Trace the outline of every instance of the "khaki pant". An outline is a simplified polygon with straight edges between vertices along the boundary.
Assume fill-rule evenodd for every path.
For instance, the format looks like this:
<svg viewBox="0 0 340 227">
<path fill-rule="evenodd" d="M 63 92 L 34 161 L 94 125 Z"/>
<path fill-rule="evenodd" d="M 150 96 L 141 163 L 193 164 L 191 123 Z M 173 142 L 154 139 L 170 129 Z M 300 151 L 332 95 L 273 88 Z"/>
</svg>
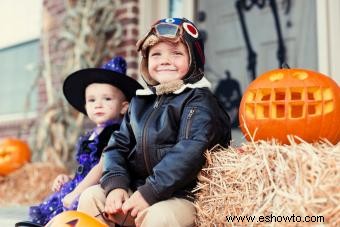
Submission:
<svg viewBox="0 0 340 227">
<path fill-rule="evenodd" d="M 171 198 L 171 199 L 159 202 L 151 206 L 146 209 L 141 213 L 136 221 L 141 227 L 181 227 L 194 226 L 194 222 L 195 218 L 196 210 L 193 203 L 187 200 L 183 199 L 175 198 Z M 110 217 L 107 216 L 101 213 L 104 209 L 105 200 L 106 198 L 103 190 L 99 185 L 95 185 L 85 190 L 81 195 L 79 199 L 78 210 L 86 213 L 97 218 L 102 221 L 106 223 L 111 227 L 115 226 L 114 222 L 109 221 Z M 125 216 L 117 214 L 110 218 L 115 220 L 116 224 L 127 226 L 134 226 L 134 219 L 131 217 L 126 218 Z"/>
</svg>

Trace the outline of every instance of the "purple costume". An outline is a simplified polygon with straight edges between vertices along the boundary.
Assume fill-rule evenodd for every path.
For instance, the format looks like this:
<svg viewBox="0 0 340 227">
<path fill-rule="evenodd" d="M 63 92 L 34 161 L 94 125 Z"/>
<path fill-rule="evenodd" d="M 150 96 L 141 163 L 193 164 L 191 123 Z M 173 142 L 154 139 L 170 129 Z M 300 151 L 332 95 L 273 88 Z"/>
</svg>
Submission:
<svg viewBox="0 0 340 227">
<path fill-rule="evenodd" d="M 54 193 L 48 197 L 39 205 L 30 207 L 29 211 L 29 215 L 32 222 L 42 225 L 44 225 L 51 219 L 58 214 L 66 210 L 76 210 L 78 203 L 78 198 L 73 202 L 69 208 L 63 207 L 62 200 L 67 194 L 74 190 L 74 189 L 85 177 L 92 168 L 98 163 L 101 156 L 102 151 L 107 144 L 109 140 L 112 133 L 119 128 L 120 123 L 115 122 L 115 123 L 107 125 L 100 134 L 96 136 L 94 140 L 88 140 L 93 131 L 88 132 L 87 134 L 81 137 L 78 142 L 76 147 L 77 149 L 76 158 L 78 165 L 75 175 L 73 178 L 62 186 L 60 191 Z"/>
</svg>

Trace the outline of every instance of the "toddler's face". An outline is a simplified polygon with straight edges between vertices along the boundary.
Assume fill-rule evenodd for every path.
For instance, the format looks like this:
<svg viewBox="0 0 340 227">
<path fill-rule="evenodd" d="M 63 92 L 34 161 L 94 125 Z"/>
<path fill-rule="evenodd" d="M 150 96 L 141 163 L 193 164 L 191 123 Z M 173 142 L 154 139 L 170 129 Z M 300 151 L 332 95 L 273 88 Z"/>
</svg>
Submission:
<svg viewBox="0 0 340 227">
<path fill-rule="evenodd" d="M 88 86 L 85 91 L 85 108 L 87 112 L 88 118 L 98 125 L 102 124 L 109 120 L 120 119 L 127 109 L 128 103 L 126 100 L 124 95 L 121 90 L 111 85 L 107 84 L 97 83 L 93 83 Z"/>
<path fill-rule="evenodd" d="M 151 78 L 155 80 L 161 84 L 176 80 L 180 80 L 185 76 L 189 69 L 189 56 L 187 48 L 182 42 L 174 43 L 170 42 L 162 41 L 151 47 L 149 52 L 148 59 L 148 70 Z"/>
</svg>

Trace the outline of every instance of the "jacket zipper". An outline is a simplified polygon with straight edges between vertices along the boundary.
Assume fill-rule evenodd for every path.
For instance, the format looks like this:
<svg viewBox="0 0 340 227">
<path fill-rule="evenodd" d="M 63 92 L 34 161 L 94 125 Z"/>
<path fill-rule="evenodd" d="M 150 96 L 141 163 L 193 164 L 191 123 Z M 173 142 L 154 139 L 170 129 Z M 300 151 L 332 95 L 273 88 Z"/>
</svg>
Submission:
<svg viewBox="0 0 340 227">
<path fill-rule="evenodd" d="M 161 103 L 161 96 L 157 96 L 157 97 L 153 106 L 153 110 L 152 111 L 148 117 L 148 118 L 146 121 L 143 131 L 143 146 L 144 150 L 143 155 L 144 153 L 144 159 L 147 171 L 150 176 L 151 174 L 150 157 L 148 152 L 147 145 L 147 131 L 148 127 L 147 126 L 150 120 L 152 115 L 155 113 L 158 108 L 160 103 Z"/>
<path fill-rule="evenodd" d="M 161 97 L 159 96 L 157 96 L 157 97 L 154 104 L 153 109 L 157 109 L 159 105 Z"/>
<path fill-rule="evenodd" d="M 193 109 L 190 109 L 187 119 L 187 125 L 185 133 L 185 138 L 188 139 L 189 137 L 189 131 L 191 127 L 192 123 L 192 117 L 195 111 L 195 108 L 191 108 Z"/>
</svg>

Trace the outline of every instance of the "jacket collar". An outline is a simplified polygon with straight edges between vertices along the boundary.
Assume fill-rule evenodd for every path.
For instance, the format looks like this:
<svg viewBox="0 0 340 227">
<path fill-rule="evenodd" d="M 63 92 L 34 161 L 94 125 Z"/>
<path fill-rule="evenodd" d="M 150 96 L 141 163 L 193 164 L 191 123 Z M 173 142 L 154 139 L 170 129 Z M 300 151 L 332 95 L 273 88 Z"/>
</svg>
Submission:
<svg viewBox="0 0 340 227">
<path fill-rule="evenodd" d="M 185 90 L 187 88 L 193 89 L 196 88 L 211 88 L 211 84 L 204 76 L 202 79 L 193 84 L 187 83 L 188 84 L 183 84 L 180 88 L 170 93 L 176 94 L 179 94 Z M 145 96 L 157 94 L 153 91 L 152 87 L 148 87 L 144 89 L 139 89 L 136 91 L 136 95 L 139 96 Z"/>
</svg>

